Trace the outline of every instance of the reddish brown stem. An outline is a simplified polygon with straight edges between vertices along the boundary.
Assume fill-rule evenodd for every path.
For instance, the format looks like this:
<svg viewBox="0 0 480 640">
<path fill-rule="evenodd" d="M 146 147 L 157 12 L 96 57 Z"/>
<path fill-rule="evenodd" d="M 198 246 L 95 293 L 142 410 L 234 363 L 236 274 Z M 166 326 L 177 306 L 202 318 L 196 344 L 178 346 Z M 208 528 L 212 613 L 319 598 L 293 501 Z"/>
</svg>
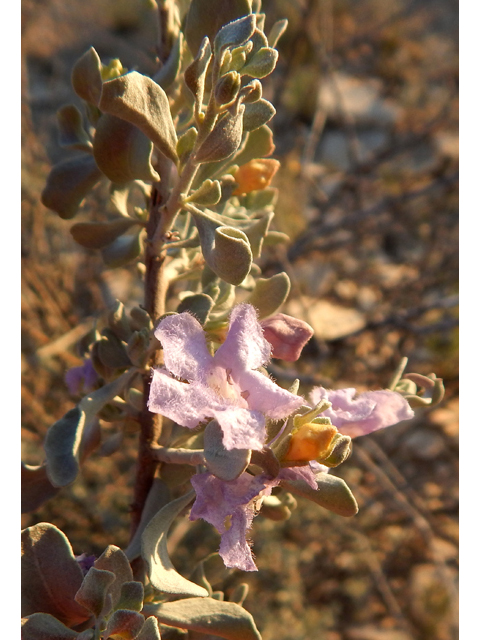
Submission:
<svg viewBox="0 0 480 640">
<path fill-rule="evenodd" d="M 165 260 L 165 255 L 153 247 L 152 240 L 156 229 L 161 223 L 162 207 L 168 196 L 168 174 L 169 170 L 168 161 L 165 161 L 160 169 L 163 179 L 161 183 L 153 185 L 150 206 L 150 214 L 146 229 L 147 235 L 145 254 L 145 308 L 151 317 L 154 324 L 165 311 L 166 286 L 163 276 L 162 267 Z M 150 412 L 147 407 L 150 390 L 150 371 L 144 375 L 143 384 L 143 408 L 140 418 L 140 425 L 139 444 L 133 502 L 131 506 L 131 538 L 134 534 L 139 524 L 145 503 L 159 464 L 152 454 L 152 445 L 160 442 L 162 433 L 162 416 Z M 153 366 L 161 364 L 161 351 L 153 353 L 151 364 Z"/>
</svg>

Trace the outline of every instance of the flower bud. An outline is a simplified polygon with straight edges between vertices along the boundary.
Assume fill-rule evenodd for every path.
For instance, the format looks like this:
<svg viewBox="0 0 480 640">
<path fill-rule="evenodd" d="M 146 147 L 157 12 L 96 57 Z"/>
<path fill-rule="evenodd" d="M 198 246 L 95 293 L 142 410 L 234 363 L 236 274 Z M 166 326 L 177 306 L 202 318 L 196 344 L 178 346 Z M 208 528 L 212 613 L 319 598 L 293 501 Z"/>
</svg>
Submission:
<svg viewBox="0 0 480 640">
<path fill-rule="evenodd" d="M 331 424 L 319 424 L 311 422 L 304 424 L 292 433 L 288 451 L 285 456 L 284 462 L 308 462 L 314 460 L 323 460 L 331 454 L 332 444 L 337 433 L 337 428 Z"/>
<path fill-rule="evenodd" d="M 235 71 L 230 71 L 230 72 L 221 77 L 215 87 L 215 100 L 218 106 L 229 106 L 234 102 L 240 89 L 241 83 L 241 76 Z"/>
<path fill-rule="evenodd" d="M 279 161 L 274 159 L 255 159 L 245 164 L 238 169 L 234 175 L 234 178 L 238 186 L 233 193 L 233 195 L 240 195 L 248 193 L 252 191 L 264 189 L 269 186 L 280 165 Z"/>
<path fill-rule="evenodd" d="M 311 326 L 305 322 L 296 318 L 283 314 L 279 313 L 271 317 L 261 321 L 265 339 L 272 345 L 272 357 L 282 359 L 291 362 L 297 361 L 303 348 L 313 334 L 313 330 Z"/>
</svg>

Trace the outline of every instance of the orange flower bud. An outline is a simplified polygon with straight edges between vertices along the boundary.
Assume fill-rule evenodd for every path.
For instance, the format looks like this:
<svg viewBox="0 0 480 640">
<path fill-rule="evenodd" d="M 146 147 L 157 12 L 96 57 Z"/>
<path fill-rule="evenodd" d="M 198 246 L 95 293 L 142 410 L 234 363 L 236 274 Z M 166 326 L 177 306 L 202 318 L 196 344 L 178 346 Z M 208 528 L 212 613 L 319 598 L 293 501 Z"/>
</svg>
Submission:
<svg viewBox="0 0 480 640">
<path fill-rule="evenodd" d="M 238 186 L 233 193 L 233 195 L 240 195 L 248 193 L 252 191 L 264 189 L 269 186 L 280 165 L 279 161 L 274 159 L 254 159 L 240 167 L 233 176 Z"/>
<path fill-rule="evenodd" d="M 334 425 L 311 423 L 306 423 L 293 432 L 288 451 L 285 457 L 285 462 L 290 461 L 303 462 L 326 458 L 329 454 L 332 442 L 337 433 L 337 429 Z"/>
</svg>

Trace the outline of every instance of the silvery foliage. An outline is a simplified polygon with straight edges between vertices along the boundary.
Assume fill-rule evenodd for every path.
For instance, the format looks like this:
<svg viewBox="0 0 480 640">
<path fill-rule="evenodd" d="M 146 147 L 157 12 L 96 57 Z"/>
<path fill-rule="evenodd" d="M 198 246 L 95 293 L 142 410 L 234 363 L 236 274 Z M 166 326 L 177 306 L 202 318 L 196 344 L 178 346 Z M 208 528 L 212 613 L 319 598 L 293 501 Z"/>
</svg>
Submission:
<svg viewBox="0 0 480 640">
<path fill-rule="evenodd" d="M 143 640 L 183 637 L 191 631 L 197 638 L 260 639 L 252 616 L 242 607 L 248 588 L 242 584 L 225 601 L 223 592 L 211 589 L 224 566 L 216 552 L 204 559 L 186 577 L 176 572 L 166 548 L 170 527 L 194 502 L 190 518 L 202 517 L 218 526 L 227 566 L 256 569 L 244 536 L 258 510 L 273 520 L 287 520 L 296 504 L 293 493 L 347 518 L 357 513 L 357 503 L 344 481 L 326 472 L 346 459 L 351 450 L 348 422 L 356 427 L 369 419 L 367 432 L 411 417 L 410 407 L 439 402 L 444 389 L 439 379 L 412 374 L 402 377 L 404 362 L 391 383 L 400 405 L 394 416 L 379 418 L 374 395 L 354 400 L 354 389 L 333 395 L 318 389 L 310 402 L 297 395 L 298 383 L 287 391 L 276 386 L 261 370 L 270 353 L 294 361 L 311 334 L 308 325 L 277 313 L 289 294 L 290 282 L 286 272 L 264 279 L 256 262 L 265 246 L 285 242 L 289 237 L 270 228 L 278 191 L 268 185 L 279 164 L 269 157 L 275 149 L 269 123 L 276 108 L 262 96 L 262 79 L 274 71 L 278 56 L 275 46 L 287 25 L 281 19 L 266 36 L 259 0 L 192 0 L 189 6 L 159 0 L 158 10 L 165 20 L 169 51 L 153 78 L 124 68 L 118 59 L 105 64 L 92 47 L 81 56 L 72 70 L 72 85 L 83 106 L 83 113 L 74 105 L 63 106 L 57 114 L 61 146 L 79 152 L 52 168 L 42 195 L 43 204 L 67 221 L 86 210 L 85 200 L 91 191 L 108 184 L 111 213 L 102 221 L 73 223 L 69 231 L 80 246 L 99 251 L 107 269 L 136 264 L 145 275 L 146 303 L 127 310 L 121 301 L 103 313 L 78 345 L 85 364 L 68 372 L 66 382 L 79 402 L 49 429 L 45 441 L 45 462 L 40 466 L 22 465 L 22 512 L 34 511 L 77 478 L 82 465 L 101 443 L 103 420 L 141 431 L 147 405 L 173 420 L 148 452 L 162 470 L 153 478 L 128 548 L 109 545 L 100 557 L 75 556 L 67 538 L 54 524 L 40 523 L 22 531 L 22 636 L 25 640 L 124 638 Z M 187 283 L 174 317 L 158 299 L 161 287 L 183 280 Z M 317 437 L 315 459 L 298 455 L 306 428 Z M 176 399 L 188 391 L 189 418 L 165 401 L 167 391 Z M 101 445 L 104 456 L 122 447 L 123 429 Z M 177 330 L 180 343 L 191 330 L 195 354 L 182 342 L 180 356 L 170 343 Z M 240 435 L 226 418 L 236 415 L 255 431 Z M 159 365 L 162 341 L 166 370 L 157 367 L 150 391 L 151 366 Z M 227 340 L 225 336 L 238 293 L 246 303 L 233 314 Z M 224 497 L 223 505 L 213 505 L 206 487 Z M 202 342 L 223 345 L 214 356 Z M 268 399 L 254 393 L 255 379 Z M 335 419 L 342 423 L 342 434 L 336 433 Z M 234 357 L 232 367 L 224 364 L 225 357 Z M 187 359 L 196 374 L 188 377 Z"/>
</svg>

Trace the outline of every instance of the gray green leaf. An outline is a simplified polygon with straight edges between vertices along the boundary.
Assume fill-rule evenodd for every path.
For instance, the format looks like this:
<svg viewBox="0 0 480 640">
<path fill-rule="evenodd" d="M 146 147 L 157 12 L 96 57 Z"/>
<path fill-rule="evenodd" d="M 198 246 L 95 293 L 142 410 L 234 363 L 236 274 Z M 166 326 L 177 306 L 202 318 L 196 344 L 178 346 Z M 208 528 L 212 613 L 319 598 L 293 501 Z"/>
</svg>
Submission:
<svg viewBox="0 0 480 640">
<path fill-rule="evenodd" d="M 56 212 L 63 219 L 70 219 L 74 217 L 87 194 L 100 180 L 103 176 L 92 155 L 82 155 L 59 163 L 53 167 L 47 179 L 46 184 L 41 196 L 41 200 L 44 206 Z"/>
<path fill-rule="evenodd" d="M 286 300 L 290 291 L 290 280 L 285 271 L 266 279 L 260 277 L 256 282 L 255 288 L 252 292 L 247 300 L 248 303 L 253 305 L 258 310 L 260 319 L 270 316 L 280 309 Z"/>
<path fill-rule="evenodd" d="M 145 614 L 154 614 L 161 623 L 182 628 L 215 635 L 228 640 L 261 640 L 261 636 L 250 613 L 236 603 L 220 601 L 212 597 L 202 598 L 190 598 L 162 604 L 146 605 L 144 609 Z"/>
<path fill-rule="evenodd" d="M 140 129 L 167 157 L 176 162 L 178 158 L 176 152 L 177 137 L 170 110 L 168 98 L 162 88 L 150 78 L 134 71 L 104 83 L 99 107 L 102 111 L 126 120 Z"/>
<path fill-rule="evenodd" d="M 226 450 L 223 444 L 223 432 L 220 426 L 216 420 L 212 420 L 205 429 L 204 434 L 204 452 L 206 464 L 209 471 L 218 478 L 227 482 L 234 480 L 240 476 L 245 470 L 250 463 L 251 455 L 251 451 L 247 449 L 238 449 Z"/>
<path fill-rule="evenodd" d="M 88 152 L 92 151 L 92 144 L 89 136 L 83 127 L 82 116 L 78 108 L 73 104 L 62 106 L 57 112 L 57 119 L 59 130 L 59 142 L 60 146 Z"/>
<path fill-rule="evenodd" d="M 95 106 L 98 106 L 102 90 L 102 78 L 101 74 L 102 64 L 96 50 L 91 46 L 79 59 L 75 64 L 72 71 L 71 79 L 73 88 L 78 96 L 87 102 Z"/>
<path fill-rule="evenodd" d="M 115 579 L 115 575 L 112 572 L 91 567 L 86 575 L 80 588 L 75 596 L 75 601 L 90 611 L 98 618 L 103 610 L 108 589 Z"/>
<path fill-rule="evenodd" d="M 185 34 L 188 45 L 193 56 L 195 57 L 205 35 L 209 38 L 210 42 L 214 42 L 215 37 L 217 33 L 224 25 L 244 16 L 251 14 L 251 8 L 248 0 L 230 0 L 226 3 L 225 0 L 192 0 L 188 12 L 186 19 Z"/>
<path fill-rule="evenodd" d="M 76 602 L 74 598 L 83 581 L 82 571 L 73 554 L 71 546 L 64 533 L 52 524 L 48 523 L 39 523 L 22 531 L 21 539 L 22 545 L 21 576 L 22 593 L 21 616 L 28 616 L 38 612 L 49 613 L 68 626 L 75 626 L 90 618 L 90 612 Z"/>
<path fill-rule="evenodd" d="M 160 177 L 151 164 L 151 160 L 153 149 L 153 144 L 139 128 L 127 121 L 108 113 L 102 115 L 97 124 L 93 145 L 94 157 L 99 168 L 113 183 L 124 184 L 133 180 L 158 181 Z"/>
<path fill-rule="evenodd" d="M 244 105 L 245 109 L 243 116 L 243 131 L 252 131 L 260 127 L 270 121 L 276 113 L 276 110 L 270 102 L 264 99 L 261 99 L 253 103 Z"/>
<path fill-rule="evenodd" d="M 308 484 L 301 480 L 295 481 L 288 481 L 282 480 L 281 485 L 292 493 L 304 497 L 337 514 L 346 517 L 350 517 L 354 515 L 358 512 L 358 505 L 351 491 L 343 479 L 326 473 L 319 473 L 316 478 L 318 490 L 312 489 Z"/>
<path fill-rule="evenodd" d="M 53 616 L 47 613 L 42 613 L 38 612 L 26 617 L 22 618 L 21 623 L 21 636 L 22 640 L 74 640 L 79 637 L 79 633 L 69 628 Z"/>
<path fill-rule="evenodd" d="M 150 581 L 154 588 L 163 592 L 176 595 L 202 597 L 207 596 L 208 592 L 201 587 L 189 581 L 178 573 L 171 562 L 167 549 L 167 534 L 174 520 L 185 507 L 190 503 L 195 493 L 191 491 L 164 506 L 152 519 L 146 527 L 142 536 L 142 556 L 148 564 Z"/>
<path fill-rule="evenodd" d="M 120 236 L 133 227 L 140 224 L 135 219 L 122 217 L 108 222 L 87 222 L 74 224 L 70 229 L 70 232 L 77 243 L 86 248 L 93 249 L 100 249 L 105 247 L 110 244 Z"/>
</svg>

